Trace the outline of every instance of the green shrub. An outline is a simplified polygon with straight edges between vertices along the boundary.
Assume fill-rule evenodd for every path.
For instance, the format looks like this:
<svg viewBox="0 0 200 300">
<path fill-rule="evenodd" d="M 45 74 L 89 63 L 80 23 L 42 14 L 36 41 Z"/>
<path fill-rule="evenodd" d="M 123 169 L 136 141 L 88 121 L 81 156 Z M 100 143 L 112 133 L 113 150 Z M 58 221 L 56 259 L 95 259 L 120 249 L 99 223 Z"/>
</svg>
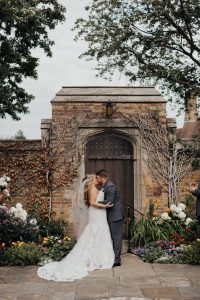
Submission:
<svg viewBox="0 0 200 300">
<path fill-rule="evenodd" d="M 132 237 L 133 235 L 132 241 L 135 246 L 142 246 L 158 240 L 168 240 L 172 235 L 176 233 L 177 226 L 171 226 L 171 223 L 167 222 L 157 223 L 153 218 L 144 216 L 140 218 L 140 219 L 135 221 L 132 228 Z"/>
<path fill-rule="evenodd" d="M 22 241 L 20 245 L 18 242 L 18 246 L 14 246 L 6 248 L 4 251 L 2 255 L 0 255 L 0 265 L 23 266 L 30 265 L 36 265 L 40 262 L 41 258 L 41 253 L 42 255 L 40 248 L 37 244 L 33 243 L 23 243 Z"/>
<path fill-rule="evenodd" d="M 193 243 L 183 251 L 182 255 L 179 256 L 179 260 L 178 261 L 179 263 L 192 264 L 199 265 L 200 263 L 200 242 L 195 242 Z"/>
<path fill-rule="evenodd" d="M 39 228 L 39 234 L 41 237 L 52 236 L 59 236 L 62 238 L 64 237 L 65 233 L 65 229 L 66 223 L 62 220 L 50 220 L 47 218 L 38 222 Z"/>
<path fill-rule="evenodd" d="M 43 239 L 42 245 L 41 248 L 43 252 L 43 261 L 54 260 L 59 261 L 64 257 L 71 251 L 74 246 L 75 242 L 68 237 L 67 236 L 62 239 L 61 238 L 52 236 L 53 237 L 48 237 Z"/>
<path fill-rule="evenodd" d="M 142 256 L 142 259 L 144 262 L 153 263 L 158 259 L 164 255 L 164 252 L 160 249 L 156 248 L 158 247 L 148 246 L 150 247 L 146 248 Z"/>
</svg>

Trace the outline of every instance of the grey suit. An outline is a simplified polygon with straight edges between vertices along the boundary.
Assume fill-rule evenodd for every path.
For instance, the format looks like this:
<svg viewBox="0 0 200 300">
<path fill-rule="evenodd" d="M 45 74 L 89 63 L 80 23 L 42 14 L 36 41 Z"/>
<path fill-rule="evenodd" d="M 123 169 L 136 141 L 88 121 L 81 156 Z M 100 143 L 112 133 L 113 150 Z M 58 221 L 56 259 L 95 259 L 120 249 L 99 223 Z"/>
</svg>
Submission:
<svg viewBox="0 0 200 300">
<path fill-rule="evenodd" d="M 113 247 L 115 255 L 115 262 L 117 263 L 121 261 L 120 257 L 121 255 L 122 233 L 123 235 L 123 225 L 124 213 L 122 204 L 117 188 L 114 183 L 110 180 L 107 180 L 105 184 L 103 185 L 104 193 L 104 199 L 106 202 L 110 202 L 115 205 L 111 208 L 107 208 L 107 218 L 111 233 L 111 235 L 113 243 Z"/>
<path fill-rule="evenodd" d="M 198 184 L 197 188 L 192 194 L 197 197 L 196 204 L 196 213 L 199 225 L 200 225 L 200 182 L 198 182 Z"/>
</svg>

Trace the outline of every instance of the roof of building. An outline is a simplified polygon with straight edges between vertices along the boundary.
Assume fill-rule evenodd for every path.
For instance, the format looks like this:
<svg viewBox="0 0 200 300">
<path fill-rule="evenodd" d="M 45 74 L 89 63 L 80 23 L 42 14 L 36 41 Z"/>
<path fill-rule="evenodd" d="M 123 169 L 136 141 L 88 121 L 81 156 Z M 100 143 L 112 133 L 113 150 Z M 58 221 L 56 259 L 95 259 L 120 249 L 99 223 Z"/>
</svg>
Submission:
<svg viewBox="0 0 200 300">
<path fill-rule="evenodd" d="M 177 139 L 181 139 L 182 140 L 187 139 L 191 139 L 196 137 L 200 137 L 200 118 L 198 118 L 197 121 L 193 121 L 185 122 L 183 128 L 178 128 L 176 132 L 177 136 Z"/>
<path fill-rule="evenodd" d="M 136 103 L 165 103 L 166 101 L 157 90 L 153 87 L 142 87 L 120 86 L 67 86 L 69 87 L 64 87 L 57 93 L 52 102 L 106 102 L 109 100 L 120 103 L 120 102 L 125 103 L 135 102 Z"/>
</svg>

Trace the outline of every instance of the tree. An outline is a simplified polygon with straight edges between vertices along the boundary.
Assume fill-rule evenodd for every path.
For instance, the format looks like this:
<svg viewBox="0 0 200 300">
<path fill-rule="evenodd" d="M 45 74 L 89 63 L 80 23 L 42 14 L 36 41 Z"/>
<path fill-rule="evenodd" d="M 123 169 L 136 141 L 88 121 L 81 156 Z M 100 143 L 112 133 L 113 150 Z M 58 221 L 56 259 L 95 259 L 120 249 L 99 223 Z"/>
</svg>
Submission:
<svg viewBox="0 0 200 300">
<path fill-rule="evenodd" d="M 22 130 L 18 130 L 14 137 L 13 138 L 13 139 L 22 140 L 26 140 L 26 138 Z"/>
<path fill-rule="evenodd" d="M 190 143 L 184 144 L 176 139 L 176 128 L 168 128 L 160 122 L 157 112 L 149 112 L 149 115 L 139 114 L 132 115 L 130 114 L 123 114 L 122 116 L 130 121 L 132 121 L 139 129 L 142 141 L 142 146 L 147 156 L 147 164 L 150 171 L 154 178 L 163 189 L 164 191 L 168 193 L 168 204 L 176 204 L 180 201 L 179 186 L 180 181 L 187 176 L 189 177 L 193 168 L 193 162 L 196 158 L 200 149 L 199 140 L 190 141 Z"/>
<path fill-rule="evenodd" d="M 65 9 L 57 0 L 31 0 L 27 1 L 23 0 L 0 0 L 0 117 L 5 118 L 8 113 L 14 120 L 19 120 L 19 114 L 28 112 L 27 104 L 34 99 L 34 96 L 27 93 L 21 86 L 21 84 L 26 77 L 37 79 L 37 68 L 39 60 L 38 58 L 34 57 L 32 50 L 39 48 L 43 49 L 47 56 L 51 56 L 51 46 L 55 43 L 48 38 L 48 30 L 54 29 L 57 24 L 65 19 L 64 15 Z"/>
<path fill-rule="evenodd" d="M 89 60 L 96 59 L 98 63 L 97 68 L 100 76 L 113 75 L 116 69 L 123 73 L 129 78 L 131 82 L 140 81 L 141 83 L 158 84 L 167 94 L 169 100 L 175 100 L 176 104 L 181 108 L 187 107 L 187 100 L 191 94 L 200 95 L 200 16 L 200 9 L 199 0 L 136 0 L 132 1 L 128 0 L 93 0 L 91 5 L 85 8 L 89 11 L 87 19 L 77 19 L 74 29 L 78 31 L 76 39 L 83 38 L 88 44 L 88 49 L 80 56 Z"/>
</svg>

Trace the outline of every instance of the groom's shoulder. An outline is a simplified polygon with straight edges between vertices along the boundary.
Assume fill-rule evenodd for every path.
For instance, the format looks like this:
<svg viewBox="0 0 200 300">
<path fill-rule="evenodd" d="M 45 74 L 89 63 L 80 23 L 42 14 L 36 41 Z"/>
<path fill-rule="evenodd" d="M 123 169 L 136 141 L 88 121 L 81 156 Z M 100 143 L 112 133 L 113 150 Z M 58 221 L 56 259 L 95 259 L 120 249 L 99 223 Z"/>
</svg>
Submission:
<svg viewBox="0 0 200 300">
<path fill-rule="evenodd" d="M 109 181 L 107 182 L 105 188 L 108 188 L 115 187 L 115 185 L 111 180 L 107 180 Z"/>
</svg>

